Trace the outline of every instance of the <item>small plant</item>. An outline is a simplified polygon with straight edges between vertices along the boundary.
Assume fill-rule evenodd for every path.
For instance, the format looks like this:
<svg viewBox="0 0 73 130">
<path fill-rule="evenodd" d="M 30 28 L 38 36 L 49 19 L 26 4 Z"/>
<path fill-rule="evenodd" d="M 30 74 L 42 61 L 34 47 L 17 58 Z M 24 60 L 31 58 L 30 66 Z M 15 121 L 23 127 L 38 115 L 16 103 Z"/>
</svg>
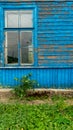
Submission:
<svg viewBox="0 0 73 130">
<path fill-rule="evenodd" d="M 35 86 L 38 86 L 38 84 L 35 80 L 31 80 L 30 78 L 32 75 L 33 74 L 29 74 L 24 76 L 19 80 L 18 78 L 15 78 L 16 81 L 20 81 L 20 85 L 19 85 L 14 88 L 14 92 L 16 96 L 21 97 L 21 98 L 27 95 L 27 90 L 32 89 L 34 89 Z"/>
</svg>

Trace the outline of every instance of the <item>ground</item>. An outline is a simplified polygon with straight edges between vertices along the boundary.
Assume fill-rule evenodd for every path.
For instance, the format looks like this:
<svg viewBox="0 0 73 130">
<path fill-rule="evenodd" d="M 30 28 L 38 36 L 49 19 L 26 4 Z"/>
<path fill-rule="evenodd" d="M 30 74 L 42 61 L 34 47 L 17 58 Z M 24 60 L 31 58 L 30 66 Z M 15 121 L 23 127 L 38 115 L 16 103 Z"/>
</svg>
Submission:
<svg viewBox="0 0 73 130">
<path fill-rule="evenodd" d="M 30 95 L 26 98 L 21 99 L 23 100 L 17 98 L 16 99 L 13 93 L 13 90 L 11 89 L 0 89 L 0 103 L 16 103 L 14 102 L 24 103 L 32 105 L 33 104 L 37 105 L 38 104 L 46 104 L 44 103 L 48 104 L 46 103 L 51 104 L 53 104 L 55 100 L 56 102 L 58 99 L 59 98 L 63 99 L 65 103 L 69 105 L 73 105 L 73 90 L 51 90 L 53 89 L 49 90 L 45 90 L 47 89 L 41 90 L 35 90 L 35 92 L 33 92 L 33 96 L 32 96 L 30 91 Z"/>
<path fill-rule="evenodd" d="M 49 130 L 73 130 L 73 90 L 37 90 L 28 92 L 28 94 L 27 96 L 22 98 L 22 99 L 15 96 L 13 90 L 7 89 L 0 89 L 0 130 Z"/>
</svg>

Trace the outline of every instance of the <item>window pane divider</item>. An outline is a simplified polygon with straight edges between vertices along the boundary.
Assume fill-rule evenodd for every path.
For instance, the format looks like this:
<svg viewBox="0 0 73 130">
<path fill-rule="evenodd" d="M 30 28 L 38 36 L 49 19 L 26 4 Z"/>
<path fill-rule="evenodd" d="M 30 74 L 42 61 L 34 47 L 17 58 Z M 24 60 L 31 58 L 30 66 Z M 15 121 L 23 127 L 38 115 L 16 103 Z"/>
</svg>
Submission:
<svg viewBox="0 0 73 130">
<path fill-rule="evenodd" d="M 4 28 L 4 30 L 17 30 L 15 31 L 19 30 L 21 31 L 24 30 L 33 30 L 35 28 Z"/>
</svg>

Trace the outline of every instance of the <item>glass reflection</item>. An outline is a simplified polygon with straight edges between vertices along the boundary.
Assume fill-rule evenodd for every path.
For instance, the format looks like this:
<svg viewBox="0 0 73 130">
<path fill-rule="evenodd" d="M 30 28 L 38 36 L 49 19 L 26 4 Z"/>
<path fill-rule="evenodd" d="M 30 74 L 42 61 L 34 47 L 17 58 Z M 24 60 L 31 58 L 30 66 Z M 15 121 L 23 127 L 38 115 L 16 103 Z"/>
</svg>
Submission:
<svg viewBox="0 0 73 130">
<path fill-rule="evenodd" d="M 20 37 L 21 51 L 21 62 L 22 64 L 27 63 L 33 63 L 33 51 L 32 47 L 33 49 L 32 44 L 32 31 L 23 31 L 20 33 Z"/>
<path fill-rule="evenodd" d="M 12 64 L 10 63 L 14 64 L 18 62 L 18 48 L 14 47 L 10 48 L 8 48 L 7 51 L 8 51 L 7 56 L 7 60 L 8 64 Z"/>
<path fill-rule="evenodd" d="M 6 64 L 13 63 L 11 64 L 18 63 L 18 33 L 19 32 L 9 31 L 5 33 L 6 37 L 5 42 L 5 58 Z"/>
<path fill-rule="evenodd" d="M 21 63 L 24 64 L 24 63 L 29 64 L 33 63 L 33 51 L 32 47 L 27 46 L 29 47 L 25 48 L 21 48 Z"/>
<path fill-rule="evenodd" d="M 5 14 L 5 27 L 8 28 L 18 28 L 19 24 L 18 26 L 18 20 L 19 16 L 18 15 L 18 11 L 6 11 Z"/>
<path fill-rule="evenodd" d="M 33 25 L 33 14 L 32 16 L 33 12 L 30 10 L 28 11 L 20 11 L 20 27 L 22 27 L 29 28 L 33 26 L 32 23 Z"/>
</svg>

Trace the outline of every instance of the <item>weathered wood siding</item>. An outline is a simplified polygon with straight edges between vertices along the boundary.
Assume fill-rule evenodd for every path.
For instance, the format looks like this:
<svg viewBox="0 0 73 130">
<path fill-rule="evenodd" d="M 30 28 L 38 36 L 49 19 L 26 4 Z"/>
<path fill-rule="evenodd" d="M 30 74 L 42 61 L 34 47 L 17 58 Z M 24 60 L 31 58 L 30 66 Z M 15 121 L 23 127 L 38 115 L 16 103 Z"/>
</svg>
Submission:
<svg viewBox="0 0 73 130">
<path fill-rule="evenodd" d="M 50 66 L 57 67 L 72 67 L 73 65 L 73 2 L 66 2 L 62 1 L 64 2 L 38 2 L 38 34 L 38 65 L 41 66 L 45 66 L 52 67 Z"/>
</svg>

